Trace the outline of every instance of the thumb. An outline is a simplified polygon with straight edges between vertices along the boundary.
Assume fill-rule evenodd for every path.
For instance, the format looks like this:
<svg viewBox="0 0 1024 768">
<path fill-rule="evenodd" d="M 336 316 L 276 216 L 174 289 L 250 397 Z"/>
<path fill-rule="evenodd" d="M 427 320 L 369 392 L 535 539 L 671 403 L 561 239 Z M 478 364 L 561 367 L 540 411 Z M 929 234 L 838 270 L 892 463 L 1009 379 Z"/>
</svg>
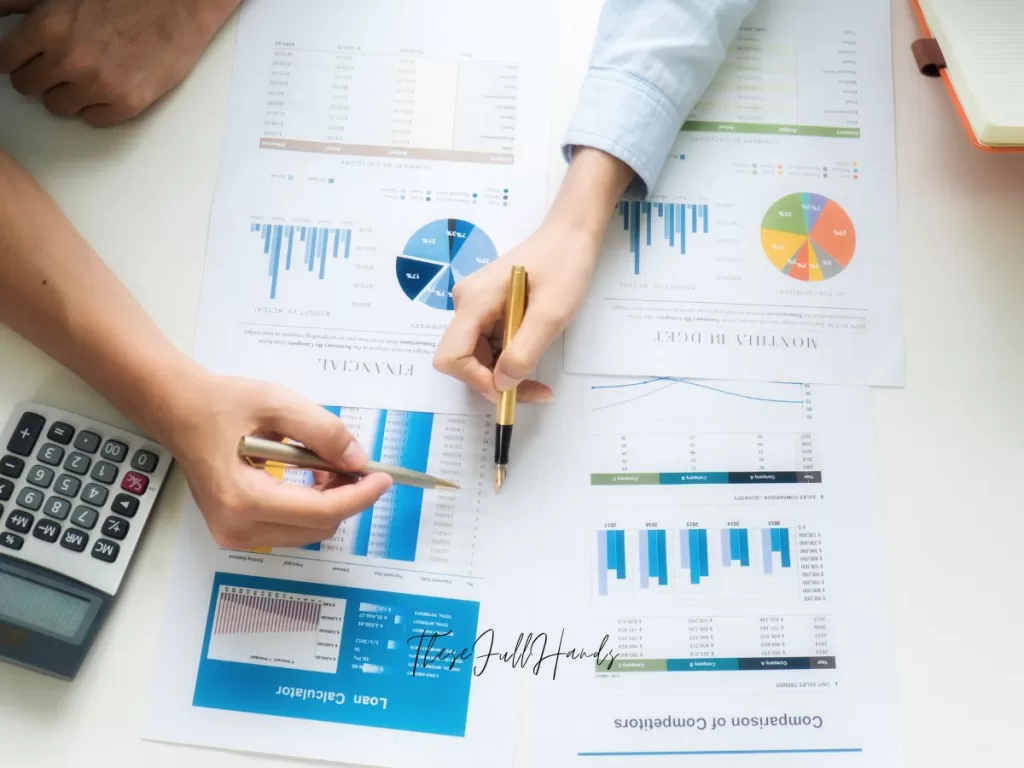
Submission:
<svg viewBox="0 0 1024 768">
<path fill-rule="evenodd" d="M 505 391 L 519 385 L 536 367 L 542 355 L 563 329 L 563 323 L 558 314 L 547 310 L 542 306 L 528 307 L 520 327 L 510 343 L 501 353 L 495 365 L 494 372 L 495 387 L 500 391 Z"/>
<path fill-rule="evenodd" d="M 329 464 L 340 470 L 361 471 L 366 465 L 369 457 L 339 417 L 327 410 L 297 395 L 286 393 L 281 396 L 265 416 L 263 426 L 273 432 L 300 442 L 318 455 Z"/>
</svg>

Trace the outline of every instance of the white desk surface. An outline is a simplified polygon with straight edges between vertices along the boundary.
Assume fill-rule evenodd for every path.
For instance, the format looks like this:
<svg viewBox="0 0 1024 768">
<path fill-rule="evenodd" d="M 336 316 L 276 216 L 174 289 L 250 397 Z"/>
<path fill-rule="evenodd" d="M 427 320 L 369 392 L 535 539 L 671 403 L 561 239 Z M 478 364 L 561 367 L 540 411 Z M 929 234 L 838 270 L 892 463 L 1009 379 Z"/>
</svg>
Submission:
<svg viewBox="0 0 1024 768">
<path fill-rule="evenodd" d="M 1024 679 L 1018 644 L 1024 632 L 1024 570 L 1018 566 L 1024 533 L 1024 155 L 985 154 L 968 146 L 939 82 L 919 76 L 908 48 L 916 33 L 907 2 L 895 0 L 893 13 L 904 325 L 907 354 L 907 387 L 874 392 L 873 401 L 888 556 L 887 563 L 905 749 L 909 768 L 1019 765 L 1019 717 Z M 191 349 L 233 52 L 233 20 L 183 87 L 139 124 L 104 132 L 53 118 L 0 85 L 0 143 L 38 178 L 178 346 Z M 0 666 L 0 763 L 16 768 L 83 764 L 267 768 L 296 762 L 144 742 L 139 737 L 151 695 L 151 672 L 184 482 L 176 472 L 113 614 L 76 683 L 66 684 L 5 665 Z M 117 424 L 125 421 L 73 375 L 0 326 L 0 412 L 5 416 L 17 399 L 37 397 Z M 578 46 L 567 45 L 561 56 L 578 73 L 590 44 L 577 25 Z M 572 83 L 567 83 L 562 109 L 573 102 Z M 574 0 L 596 11 L 597 0 Z"/>
</svg>

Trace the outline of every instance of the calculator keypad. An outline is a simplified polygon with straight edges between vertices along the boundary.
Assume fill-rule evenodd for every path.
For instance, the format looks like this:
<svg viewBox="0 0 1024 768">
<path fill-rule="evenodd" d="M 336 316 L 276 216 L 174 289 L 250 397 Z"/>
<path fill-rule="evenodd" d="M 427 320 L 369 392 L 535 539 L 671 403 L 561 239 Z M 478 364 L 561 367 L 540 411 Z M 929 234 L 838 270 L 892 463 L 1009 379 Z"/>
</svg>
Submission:
<svg viewBox="0 0 1024 768">
<path fill-rule="evenodd" d="M 19 494 L 17 500 L 17 505 L 31 511 L 37 511 L 42 505 L 44 494 L 39 490 L 32 488 L 25 487 Z"/>
<path fill-rule="evenodd" d="M 105 487 L 93 483 L 89 483 L 83 490 L 81 496 L 82 501 L 89 505 L 100 507 L 104 505 L 108 497 L 109 493 Z"/>
<path fill-rule="evenodd" d="M 24 402 L 0 427 L 0 512 L 0 554 L 28 562 L 115 595 L 154 502 L 173 460 L 161 447 L 141 436 L 39 403 Z"/>
<path fill-rule="evenodd" d="M 112 511 L 122 516 L 130 518 L 134 517 L 139 506 L 139 498 L 128 494 L 122 493 L 116 496 L 111 504 Z"/>
<path fill-rule="evenodd" d="M 91 464 L 91 459 L 87 456 L 78 452 L 71 452 L 64 463 L 64 469 L 79 475 L 85 475 Z"/>
<path fill-rule="evenodd" d="M 39 461 L 52 466 L 59 466 L 64 457 L 65 450 L 58 445 L 51 443 L 45 443 L 39 450 L 37 457 Z"/>
<path fill-rule="evenodd" d="M 134 455 L 131 462 L 132 468 L 143 472 L 150 473 L 154 472 L 158 465 L 159 458 L 154 454 L 148 451 L 140 449 Z"/>
<path fill-rule="evenodd" d="M 77 478 L 67 474 L 63 474 L 57 478 L 54 490 L 60 494 L 72 498 L 76 497 L 81 487 L 81 481 Z"/>
<path fill-rule="evenodd" d="M 142 475 L 137 472 L 132 471 L 125 474 L 121 484 L 122 489 L 134 494 L 139 495 L 143 494 L 147 489 L 149 481 L 148 477 Z"/>
<path fill-rule="evenodd" d="M 19 478 L 24 470 L 25 463 L 22 459 L 9 455 L 5 455 L 0 460 L 0 474 L 15 479 Z"/>
<path fill-rule="evenodd" d="M 5 524 L 8 529 L 17 533 L 26 533 L 30 530 L 35 519 L 34 516 L 21 510 L 14 510 L 8 516 Z"/>
<path fill-rule="evenodd" d="M 45 519 L 38 522 L 32 532 L 33 536 L 45 542 L 50 543 L 56 541 L 60 534 L 61 530 L 61 526 L 55 522 Z"/>
<path fill-rule="evenodd" d="M 114 465 L 105 461 L 98 461 L 89 476 L 95 480 L 109 485 L 114 482 L 118 474 L 118 468 Z"/>
<path fill-rule="evenodd" d="M 71 523 L 82 528 L 89 530 L 95 527 L 98 517 L 98 512 L 94 509 L 84 506 L 77 506 L 70 518 Z"/>
<path fill-rule="evenodd" d="M 130 525 L 128 521 L 113 514 L 105 520 L 101 529 L 101 534 L 116 540 L 122 540 L 127 536 Z"/>
<path fill-rule="evenodd" d="M 89 535 L 82 531 L 73 528 L 69 528 L 65 530 L 60 542 L 61 546 L 76 552 L 83 552 L 88 543 L 89 539 Z"/>
<path fill-rule="evenodd" d="M 128 448 L 124 443 L 112 439 L 105 442 L 101 454 L 104 459 L 118 463 L 122 463 L 127 456 Z"/>
<path fill-rule="evenodd" d="M 91 431 L 83 430 L 77 436 L 74 441 L 74 447 L 79 450 L 92 454 L 98 450 L 101 440 L 100 436 Z"/>
<path fill-rule="evenodd" d="M 57 497 L 50 497 L 45 503 L 43 510 L 44 514 L 52 518 L 59 520 L 63 520 L 67 517 L 71 510 L 71 503 L 65 499 Z"/>
<path fill-rule="evenodd" d="M 47 434 L 47 439 L 63 445 L 69 445 L 75 431 L 71 425 L 59 421 L 52 424 Z"/>
<path fill-rule="evenodd" d="M 92 557 L 96 558 L 103 561 L 111 563 L 115 561 L 119 553 L 120 548 L 118 544 L 109 540 L 99 539 L 95 543 L 91 552 Z"/>
<path fill-rule="evenodd" d="M 37 465 L 30 470 L 26 481 L 40 488 L 48 488 L 52 482 L 54 477 L 54 472 L 51 468 Z"/>
<path fill-rule="evenodd" d="M 25 457 L 30 456 L 45 423 L 45 419 L 41 415 L 31 412 L 24 412 L 19 420 L 7 444 L 7 451 Z"/>
</svg>

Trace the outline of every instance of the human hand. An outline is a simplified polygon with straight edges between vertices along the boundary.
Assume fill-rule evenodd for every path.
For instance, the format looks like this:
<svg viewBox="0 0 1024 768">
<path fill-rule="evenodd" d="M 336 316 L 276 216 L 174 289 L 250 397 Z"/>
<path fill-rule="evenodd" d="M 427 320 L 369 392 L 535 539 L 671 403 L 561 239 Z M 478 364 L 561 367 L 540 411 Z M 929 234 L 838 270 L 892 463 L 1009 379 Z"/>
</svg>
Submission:
<svg viewBox="0 0 1024 768">
<path fill-rule="evenodd" d="M 440 371 L 461 380 L 495 403 L 502 391 L 518 386 L 517 397 L 521 402 L 549 402 L 553 395 L 548 385 L 526 378 L 536 367 L 544 352 L 571 321 L 585 297 L 600 247 L 600 239 L 552 220 L 520 245 L 456 284 L 453 294 L 455 314 L 435 353 L 435 367 Z M 513 265 L 525 266 L 528 278 L 528 301 L 520 328 L 508 348 L 501 349 L 507 293 Z"/>
<path fill-rule="evenodd" d="M 296 547 L 329 539 L 345 519 L 369 508 L 392 486 L 391 477 L 375 473 L 348 484 L 336 474 L 316 472 L 314 487 L 279 482 L 238 455 L 238 443 L 241 436 L 252 435 L 278 440 L 288 437 L 303 444 L 339 470 L 360 471 L 366 466 L 368 457 L 338 417 L 286 389 L 261 382 L 217 376 L 202 372 L 186 374 L 167 410 L 153 427 L 154 436 L 174 454 L 215 541 L 226 548 L 247 549 L 262 546 Z"/>
<path fill-rule="evenodd" d="M 112 126 L 137 116 L 182 81 L 197 62 L 210 41 L 241 0 L 39 0 L 0 0 L 0 15 L 28 12 L 27 16 L 0 40 L 0 75 L 10 75 L 13 87 L 25 96 L 41 98 L 47 110 L 58 116 L 80 115 L 85 122 L 98 127 Z"/>
<path fill-rule="evenodd" d="M 434 364 L 438 370 L 459 379 L 495 403 L 503 391 L 517 387 L 517 399 L 523 402 L 549 402 L 553 396 L 552 390 L 541 382 L 525 379 L 537 365 L 543 353 L 572 320 L 586 295 L 614 203 L 621 197 L 635 173 L 618 159 L 598 150 L 584 147 L 576 152 L 558 196 L 541 228 L 522 244 L 456 284 L 453 294 L 455 314 L 435 353 Z M 521 326 L 509 346 L 499 351 L 509 281 L 513 264 L 526 267 L 528 298 Z"/>
</svg>

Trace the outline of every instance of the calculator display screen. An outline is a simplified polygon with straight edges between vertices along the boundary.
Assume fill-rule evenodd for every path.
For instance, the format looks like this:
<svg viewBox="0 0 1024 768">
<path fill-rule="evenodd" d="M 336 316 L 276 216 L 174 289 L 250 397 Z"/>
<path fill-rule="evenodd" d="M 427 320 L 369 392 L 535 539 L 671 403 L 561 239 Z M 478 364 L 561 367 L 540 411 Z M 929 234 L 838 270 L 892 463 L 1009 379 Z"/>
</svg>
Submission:
<svg viewBox="0 0 1024 768">
<path fill-rule="evenodd" d="M 0 570 L 0 617 L 16 622 L 27 628 L 39 630 L 63 639 L 70 640 L 76 636 L 83 621 L 89 613 L 90 601 Z"/>
</svg>

